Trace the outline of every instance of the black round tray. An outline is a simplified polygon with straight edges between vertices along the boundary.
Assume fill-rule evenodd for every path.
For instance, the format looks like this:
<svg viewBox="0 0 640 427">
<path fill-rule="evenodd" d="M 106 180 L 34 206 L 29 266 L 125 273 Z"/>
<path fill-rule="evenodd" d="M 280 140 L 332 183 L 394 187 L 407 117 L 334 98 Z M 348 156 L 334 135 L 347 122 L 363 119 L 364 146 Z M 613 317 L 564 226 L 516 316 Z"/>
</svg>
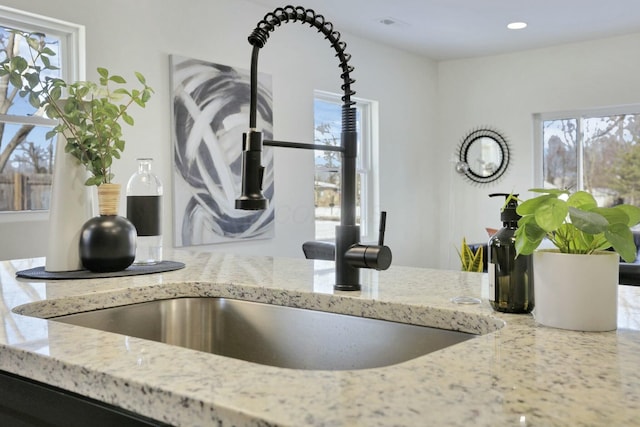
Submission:
<svg viewBox="0 0 640 427">
<path fill-rule="evenodd" d="M 85 279 L 104 278 L 130 276 L 166 272 L 181 269 L 185 267 L 184 263 L 172 261 L 163 261 L 159 263 L 151 265 L 132 265 L 126 269 L 121 271 L 97 273 L 86 270 L 82 270 L 62 272 L 51 272 L 45 271 L 45 266 L 18 271 L 16 276 L 21 278 L 55 280 Z"/>
</svg>

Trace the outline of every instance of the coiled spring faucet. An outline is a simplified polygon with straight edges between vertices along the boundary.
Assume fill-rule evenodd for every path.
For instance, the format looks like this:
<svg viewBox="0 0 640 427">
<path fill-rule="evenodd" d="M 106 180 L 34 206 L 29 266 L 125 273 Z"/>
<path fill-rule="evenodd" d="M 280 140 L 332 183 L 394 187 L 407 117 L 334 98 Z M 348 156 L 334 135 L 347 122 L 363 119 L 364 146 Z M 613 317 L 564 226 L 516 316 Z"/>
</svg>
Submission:
<svg viewBox="0 0 640 427">
<path fill-rule="evenodd" d="M 336 228 L 336 240 L 333 255 L 336 265 L 336 282 L 333 289 L 347 291 L 360 290 L 359 275 L 359 268 L 368 268 L 385 271 L 391 264 L 392 256 L 390 248 L 384 245 L 384 228 L 386 213 L 382 213 L 381 218 L 380 237 L 377 245 L 360 245 L 360 228 L 356 223 L 356 169 L 357 147 L 356 112 L 351 96 L 356 93 L 350 88 L 354 80 L 350 77 L 353 67 L 347 63 L 352 56 L 345 52 L 346 44 L 340 40 L 340 33 L 333 29 L 333 24 L 325 20 L 323 16 L 302 7 L 287 6 L 275 9 L 261 20 L 248 38 L 252 46 L 251 73 L 250 120 L 249 131 L 243 134 L 242 173 L 242 193 L 235 203 L 236 209 L 251 210 L 266 209 L 268 202 L 262 192 L 262 183 L 264 168 L 261 163 L 262 145 L 296 148 L 338 151 L 342 154 L 341 171 L 341 223 Z M 340 63 L 343 95 L 341 144 L 337 147 L 333 146 L 291 142 L 263 140 L 262 133 L 256 129 L 258 75 L 257 66 L 259 49 L 263 47 L 269 37 L 269 33 L 282 24 L 289 22 L 299 22 L 314 27 L 328 39 L 335 51 Z"/>
</svg>

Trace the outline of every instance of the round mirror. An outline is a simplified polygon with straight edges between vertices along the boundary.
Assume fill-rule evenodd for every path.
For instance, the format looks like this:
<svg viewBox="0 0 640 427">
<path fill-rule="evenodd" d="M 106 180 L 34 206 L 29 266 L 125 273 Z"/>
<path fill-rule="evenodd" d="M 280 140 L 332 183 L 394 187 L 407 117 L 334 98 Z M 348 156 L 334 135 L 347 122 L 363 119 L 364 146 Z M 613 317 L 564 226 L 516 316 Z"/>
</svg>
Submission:
<svg viewBox="0 0 640 427">
<path fill-rule="evenodd" d="M 462 141 L 459 148 L 458 162 L 456 165 L 456 171 L 461 174 L 474 183 L 487 183 L 495 181 L 503 175 L 507 168 L 510 156 L 508 144 L 506 138 L 496 131 L 482 128 L 471 131 Z"/>
</svg>

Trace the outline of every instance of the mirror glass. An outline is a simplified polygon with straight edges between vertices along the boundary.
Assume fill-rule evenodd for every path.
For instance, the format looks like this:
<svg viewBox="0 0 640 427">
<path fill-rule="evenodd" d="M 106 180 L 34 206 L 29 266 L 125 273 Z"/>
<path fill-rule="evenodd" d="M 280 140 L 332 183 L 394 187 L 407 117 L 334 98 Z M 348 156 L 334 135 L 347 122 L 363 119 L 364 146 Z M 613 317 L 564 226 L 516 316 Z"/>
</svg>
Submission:
<svg viewBox="0 0 640 427">
<path fill-rule="evenodd" d="M 509 160 L 509 149 L 506 138 L 501 134 L 495 130 L 482 128 L 473 130 L 463 138 L 459 148 L 459 160 L 456 166 L 457 172 L 461 174 L 474 183 L 486 183 L 494 181 L 504 174 L 508 166 Z"/>
<path fill-rule="evenodd" d="M 467 157 L 467 161 L 470 169 L 474 174 L 484 177 L 488 177 L 492 175 L 497 171 L 502 160 L 502 151 L 497 141 L 488 137 L 481 137 L 476 139 L 470 144 Z"/>
</svg>

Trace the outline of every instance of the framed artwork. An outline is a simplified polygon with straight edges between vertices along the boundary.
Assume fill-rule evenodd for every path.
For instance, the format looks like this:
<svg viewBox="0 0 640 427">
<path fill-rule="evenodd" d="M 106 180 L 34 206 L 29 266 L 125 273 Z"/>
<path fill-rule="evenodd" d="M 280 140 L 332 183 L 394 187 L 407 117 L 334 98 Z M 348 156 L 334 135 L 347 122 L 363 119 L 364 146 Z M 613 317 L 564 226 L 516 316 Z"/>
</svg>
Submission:
<svg viewBox="0 0 640 427">
<path fill-rule="evenodd" d="M 274 234 L 274 185 L 272 148 L 264 147 L 263 162 L 265 169 L 263 184 L 264 195 L 269 199 L 269 208 L 263 211 L 244 211 L 235 209 L 235 200 L 241 193 L 242 135 L 249 128 L 250 78 L 249 71 L 215 63 L 171 55 L 170 60 L 172 99 L 173 166 L 174 243 L 176 247 L 220 243 L 243 240 L 272 238 Z M 260 73 L 258 80 L 257 124 L 266 139 L 272 139 L 272 101 L 271 76 Z"/>
</svg>

